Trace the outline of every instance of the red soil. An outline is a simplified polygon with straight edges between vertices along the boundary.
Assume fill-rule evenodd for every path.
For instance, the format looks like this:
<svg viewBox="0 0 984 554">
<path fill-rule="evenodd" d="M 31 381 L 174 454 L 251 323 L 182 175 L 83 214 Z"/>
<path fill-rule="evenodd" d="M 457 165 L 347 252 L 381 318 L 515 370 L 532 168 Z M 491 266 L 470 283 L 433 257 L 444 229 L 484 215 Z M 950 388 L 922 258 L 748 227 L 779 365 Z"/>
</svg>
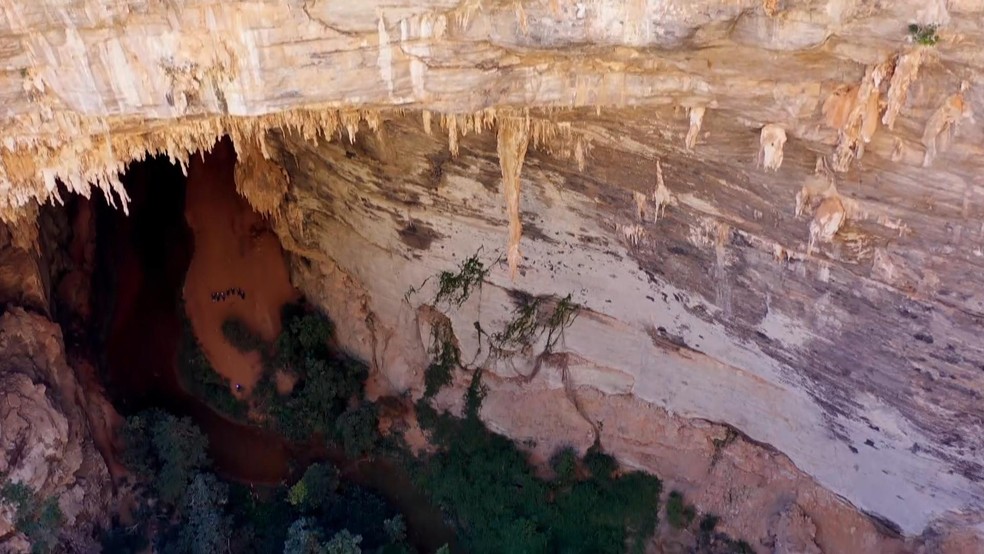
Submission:
<svg viewBox="0 0 984 554">
<path fill-rule="evenodd" d="M 187 274 L 184 287 L 185 309 L 195 333 L 214 369 L 231 382 L 234 394 L 248 396 L 264 371 L 259 355 L 254 352 L 244 354 L 227 341 L 222 332 L 222 323 L 229 318 L 238 318 L 265 340 L 274 341 L 280 331 L 280 311 L 283 305 L 299 298 L 291 284 L 284 254 L 277 238 L 264 219 L 253 211 L 247 201 L 236 193 L 234 181 L 235 153 L 230 141 L 224 140 L 203 157 L 194 157 L 189 167 L 185 215 L 194 236 L 194 252 Z M 245 300 L 233 293 L 218 301 L 212 299 L 211 294 L 240 288 L 245 294 Z M 242 386 L 242 391 L 235 391 L 235 383 Z"/>
</svg>

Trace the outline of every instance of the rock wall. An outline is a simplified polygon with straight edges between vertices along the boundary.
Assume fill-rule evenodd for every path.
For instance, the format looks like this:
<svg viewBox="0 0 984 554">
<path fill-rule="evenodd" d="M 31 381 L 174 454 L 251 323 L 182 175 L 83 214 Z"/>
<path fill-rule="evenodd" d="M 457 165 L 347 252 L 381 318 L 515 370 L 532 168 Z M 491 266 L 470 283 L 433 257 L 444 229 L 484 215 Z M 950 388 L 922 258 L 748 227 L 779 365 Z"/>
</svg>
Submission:
<svg viewBox="0 0 984 554">
<path fill-rule="evenodd" d="M 91 534 L 96 525 L 106 525 L 114 490 L 105 461 L 97 450 L 90 436 L 89 419 L 84 408 L 86 393 L 81 389 L 72 368 L 66 363 L 62 335 L 58 326 L 42 316 L 29 313 L 20 308 L 13 308 L 0 315 L 0 408 L 0 473 L 9 481 L 27 484 L 42 499 L 55 497 L 66 521 L 61 543 L 72 551 L 85 552 L 97 547 Z M 0 510 L 0 550 L 7 552 L 30 551 L 26 541 L 13 530 L 13 512 L 5 505 Z"/>
<path fill-rule="evenodd" d="M 758 506 L 761 521 L 728 523 L 761 544 L 789 544 L 778 530 L 796 527 L 827 549 L 866 550 L 874 528 L 837 497 L 878 518 L 885 529 L 932 538 L 940 525 L 982 530 L 984 352 L 978 339 L 984 309 L 980 125 L 984 1 L 738 0 L 559 1 L 437 0 L 422 3 L 297 0 L 132 2 L 0 0 L 0 94 L 7 109 L 0 117 L 0 219 L 21 222 L 19 237 L 29 237 L 34 204 L 97 188 L 126 209 L 118 172 L 148 152 L 164 152 L 180 162 L 229 133 L 240 157 L 239 190 L 276 221 L 284 244 L 296 254 L 293 274 L 308 294 L 353 323 L 340 340 L 374 363 L 379 392 L 419 389 L 428 329 L 416 311 L 428 290 L 406 302 L 405 291 L 478 250 L 511 261 L 512 268 L 497 265 L 482 293 L 450 316 L 465 351 L 477 349 L 472 322 L 491 329 L 508 319 L 517 294 L 572 295 L 585 309 L 565 335 L 562 359 L 529 379 L 529 362 L 501 365 L 484 416 L 495 427 L 517 437 L 534 438 L 540 456 L 562 441 L 583 446 L 596 431 L 627 462 L 655 469 L 699 497 L 702 507 L 736 514 L 740 505 Z M 674 463 L 671 452 L 709 452 L 714 463 Z M 728 428 L 740 430 L 739 447 L 722 446 Z M 343 141 L 317 145 L 316 137 Z"/>
<path fill-rule="evenodd" d="M 612 137 L 595 139 L 587 168 L 531 151 L 522 173 L 523 258 L 514 281 L 505 262 L 507 229 L 494 134 L 468 135 L 453 158 L 443 138 L 428 137 L 416 115 L 386 120 L 375 134 L 366 130 L 353 142 L 311 143 L 296 135 L 275 135 L 267 147 L 291 181 L 277 221 L 286 247 L 295 253 L 294 282 L 341 321 L 340 341 L 376 366 L 381 394 L 420 393 L 430 334 L 418 308 L 433 299 L 434 280 L 407 299 L 405 293 L 476 252 L 487 261 L 499 258 L 486 285 L 459 310 L 447 310 L 467 360 L 478 350 L 474 321 L 489 333 L 510 321 L 520 296 L 572 296 L 583 308 L 551 362 L 537 373 L 532 358 L 496 364 L 483 416 L 492 427 L 530 445 L 542 459 L 564 443 L 586 449 L 598 429 L 602 443 L 627 464 L 655 471 L 696 499 L 700 508 L 725 515 L 730 530 L 763 546 L 779 544 L 790 519 L 807 521 L 811 543 L 831 552 L 903 549 L 876 531 L 917 535 L 943 527 L 977 525 L 983 495 L 977 463 L 980 376 L 974 342 L 975 319 L 945 301 L 894 287 L 874 268 L 878 223 L 863 221 L 810 253 L 809 217 L 793 215 L 798 186 L 755 170 L 742 156 L 758 148 L 759 136 L 721 122 L 711 127 L 706 156 L 694 161 L 677 139 L 647 152 L 633 149 L 650 130 L 639 111 L 627 110 L 609 116 L 564 112 L 595 137 Z M 896 235 L 881 246 L 911 257 L 919 247 Z M 805 167 L 816 154 L 787 147 L 784 164 Z M 688 128 L 678 117 L 663 133 L 682 138 Z M 938 291 L 960 268 L 951 257 L 949 272 L 939 274 Z M 461 386 L 438 397 L 450 407 L 460 398 Z M 906 224 L 931 228 L 944 222 L 912 218 Z M 669 109 L 647 114 L 658 121 L 674 121 Z"/>
</svg>

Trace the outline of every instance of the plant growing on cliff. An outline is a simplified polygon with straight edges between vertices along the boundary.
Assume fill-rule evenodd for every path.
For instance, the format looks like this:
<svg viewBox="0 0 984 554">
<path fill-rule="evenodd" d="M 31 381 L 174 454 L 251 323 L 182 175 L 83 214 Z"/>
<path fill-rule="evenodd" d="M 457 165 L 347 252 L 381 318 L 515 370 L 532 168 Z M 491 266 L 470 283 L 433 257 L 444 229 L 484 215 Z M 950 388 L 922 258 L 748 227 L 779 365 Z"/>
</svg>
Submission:
<svg viewBox="0 0 984 554">
<path fill-rule="evenodd" d="M 40 498 L 27 484 L 16 482 L 9 482 L 5 475 L 0 474 L 0 505 L 10 505 L 14 510 L 14 516 L 13 523 L 16 530 L 26 536 L 32 547 L 32 552 L 37 554 L 50 552 L 54 550 L 58 543 L 58 534 L 65 519 L 59 507 L 56 497 Z"/>
<path fill-rule="evenodd" d="M 538 357 L 541 358 L 552 353 L 563 336 L 564 331 L 573 324 L 580 310 L 580 306 L 572 301 L 572 294 L 567 295 L 553 302 L 553 308 L 546 312 L 551 301 L 546 297 L 524 299 L 514 311 L 514 316 L 501 330 L 489 336 L 490 355 L 499 359 L 506 358 L 517 353 L 527 353 L 542 337 L 544 346 Z"/>
<path fill-rule="evenodd" d="M 682 494 L 677 491 L 672 491 L 669 495 L 666 505 L 666 513 L 668 523 L 675 528 L 682 529 L 690 526 L 696 516 L 696 511 L 693 506 L 685 503 Z"/>
<path fill-rule="evenodd" d="M 937 25 L 932 24 L 928 25 L 922 25 L 913 23 L 908 26 L 908 32 L 910 37 L 915 43 L 926 46 L 935 46 L 939 40 Z"/>
<path fill-rule="evenodd" d="M 571 467 L 578 465 L 573 451 L 560 455 L 557 466 L 567 478 L 549 481 L 538 477 L 534 468 L 512 441 L 487 429 L 477 416 L 486 392 L 481 380 L 481 371 L 477 371 L 466 394 L 464 416 L 461 420 L 446 413 L 439 413 L 425 402 L 418 402 L 418 419 L 439 450 L 417 465 L 415 481 L 453 517 L 465 551 L 479 553 L 502 553 L 505 544 L 511 552 L 623 553 L 627 545 L 632 552 L 642 552 L 647 540 L 655 531 L 660 493 L 660 481 L 651 475 L 632 471 L 620 476 L 601 471 L 591 478 L 578 479 Z"/>
<path fill-rule="evenodd" d="M 442 271 L 437 275 L 438 283 L 438 289 L 433 300 L 433 305 L 438 306 L 444 303 L 450 307 L 459 308 L 464 304 L 474 291 L 480 289 L 491 269 L 482 262 L 479 257 L 481 250 L 467 258 L 458 266 L 457 271 Z M 409 297 L 414 294 L 428 282 L 430 278 L 428 278 L 418 287 L 410 287 L 405 296 L 405 300 L 409 301 Z"/>
<path fill-rule="evenodd" d="M 451 383 L 453 378 L 453 371 L 461 366 L 461 353 L 454 336 L 450 321 L 444 319 L 432 325 L 431 338 L 431 351 L 434 358 L 425 370 L 424 375 L 425 386 L 424 399 L 432 398 L 436 394 L 444 387 Z"/>
</svg>

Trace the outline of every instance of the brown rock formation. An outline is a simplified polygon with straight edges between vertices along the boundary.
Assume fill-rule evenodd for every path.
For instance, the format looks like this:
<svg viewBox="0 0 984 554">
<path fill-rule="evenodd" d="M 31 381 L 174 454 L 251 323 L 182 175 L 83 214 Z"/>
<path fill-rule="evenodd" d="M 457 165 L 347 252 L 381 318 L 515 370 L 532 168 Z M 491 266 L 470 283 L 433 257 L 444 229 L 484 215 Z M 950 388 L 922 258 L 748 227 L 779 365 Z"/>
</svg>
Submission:
<svg viewBox="0 0 984 554">
<path fill-rule="evenodd" d="M 62 9 L 24 0 L 0 1 L 4 141 L 0 150 L 0 218 L 28 217 L 32 203 L 98 187 L 126 205 L 117 174 L 131 160 L 161 150 L 186 165 L 190 154 L 228 132 L 243 163 L 236 176 L 238 190 L 272 219 L 293 259 L 294 282 L 352 328 L 338 335 L 344 344 L 373 363 L 379 392 L 419 391 L 427 344 L 416 316 L 429 291 L 405 302 L 405 291 L 478 250 L 512 261 L 516 276 L 497 266 L 479 295 L 449 317 L 468 358 L 478 349 L 473 322 L 491 330 L 509 319 L 517 295 L 572 295 L 585 308 L 560 345 L 568 364 L 530 376 L 532 360 L 495 364 L 486 421 L 514 437 L 536 437 L 540 456 L 564 441 L 581 446 L 595 434 L 625 462 L 655 470 L 725 517 L 725 524 L 763 549 L 854 551 L 914 546 L 886 539 L 858 511 L 876 515 L 882 528 L 923 536 L 925 549 L 971 549 L 984 524 L 984 355 L 979 338 L 984 312 L 980 178 L 984 135 L 972 116 L 982 108 L 984 4 L 977 0 L 709 0 L 542 2 L 432 0 L 424 4 L 326 1 L 117 3 L 75 0 Z M 741 431 L 727 448 L 712 448 L 730 428 Z"/>
<path fill-rule="evenodd" d="M 90 438 L 89 421 L 84 408 L 86 400 L 73 371 L 65 362 L 61 332 L 57 325 L 40 316 L 28 313 L 19 308 L 12 308 L 0 317 L 0 393 L 4 401 L 0 404 L 0 471 L 8 480 L 26 484 L 42 498 L 55 497 L 66 519 L 67 541 L 81 551 L 92 547 L 90 534 L 94 525 L 106 523 L 113 488 L 105 462 Z M 10 510 L 0 510 L 0 534 L 5 542 L 0 545 L 0 551 L 24 542 L 8 534 L 12 527 Z"/>
</svg>

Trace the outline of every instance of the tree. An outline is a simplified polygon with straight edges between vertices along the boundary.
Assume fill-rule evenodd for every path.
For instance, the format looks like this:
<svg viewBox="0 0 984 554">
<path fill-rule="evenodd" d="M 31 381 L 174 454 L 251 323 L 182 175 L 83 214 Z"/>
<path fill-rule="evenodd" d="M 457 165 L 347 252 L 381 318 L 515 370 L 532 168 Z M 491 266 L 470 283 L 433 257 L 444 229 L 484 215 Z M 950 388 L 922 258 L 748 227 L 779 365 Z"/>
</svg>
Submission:
<svg viewBox="0 0 984 554">
<path fill-rule="evenodd" d="M 313 464 L 307 468 L 303 476 L 288 492 L 288 500 L 290 504 L 304 511 L 318 510 L 337 490 L 339 483 L 339 474 L 337 468 L 327 462 L 322 464 Z"/>
<path fill-rule="evenodd" d="M 58 536 L 64 517 L 54 496 L 43 500 L 28 486 L 23 483 L 4 482 L 0 490 L 0 505 L 7 504 L 14 508 L 14 526 L 16 530 L 24 534 L 32 546 L 32 553 L 39 554 L 52 551 L 58 543 Z"/>
<path fill-rule="evenodd" d="M 341 441 L 347 455 L 351 458 L 357 458 L 371 452 L 374 448 L 377 440 L 378 430 L 378 415 L 375 405 L 364 401 L 358 408 L 350 409 L 345 412 L 337 419 L 335 427 L 337 437 Z"/>
<path fill-rule="evenodd" d="M 324 552 L 327 554 L 361 554 L 362 551 L 360 545 L 362 541 L 362 537 L 358 535 L 353 535 L 347 530 L 343 530 L 335 534 L 333 538 L 325 545 Z"/>
<path fill-rule="evenodd" d="M 383 525 L 386 533 L 392 543 L 398 543 L 402 541 L 406 538 L 406 525 L 402 515 L 397 515 L 389 519 L 383 521 Z"/>
<path fill-rule="evenodd" d="M 151 429 L 151 440 L 159 465 L 157 476 L 155 483 L 159 497 L 165 502 L 173 505 L 178 503 L 198 470 L 207 466 L 209 462 L 206 452 L 208 441 L 199 428 L 188 418 L 178 418 L 172 415 L 157 411 Z"/>
<path fill-rule="evenodd" d="M 193 479 L 184 496 L 183 515 L 183 524 L 179 537 L 182 551 L 197 554 L 218 554 L 227 552 L 231 532 L 229 518 L 223 513 L 228 499 L 228 486 L 216 479 L 214 475 L 200 472 Z"/>
<path fill-rule="evenodd" d="M 315 522 L 312 518 L 302 518 L 293 522 L 288 529 L 287 536 L 284 546 L 284 554 L 320 554 L 323 549 L 321 543 L 323 537 Z"/>
</svg>

